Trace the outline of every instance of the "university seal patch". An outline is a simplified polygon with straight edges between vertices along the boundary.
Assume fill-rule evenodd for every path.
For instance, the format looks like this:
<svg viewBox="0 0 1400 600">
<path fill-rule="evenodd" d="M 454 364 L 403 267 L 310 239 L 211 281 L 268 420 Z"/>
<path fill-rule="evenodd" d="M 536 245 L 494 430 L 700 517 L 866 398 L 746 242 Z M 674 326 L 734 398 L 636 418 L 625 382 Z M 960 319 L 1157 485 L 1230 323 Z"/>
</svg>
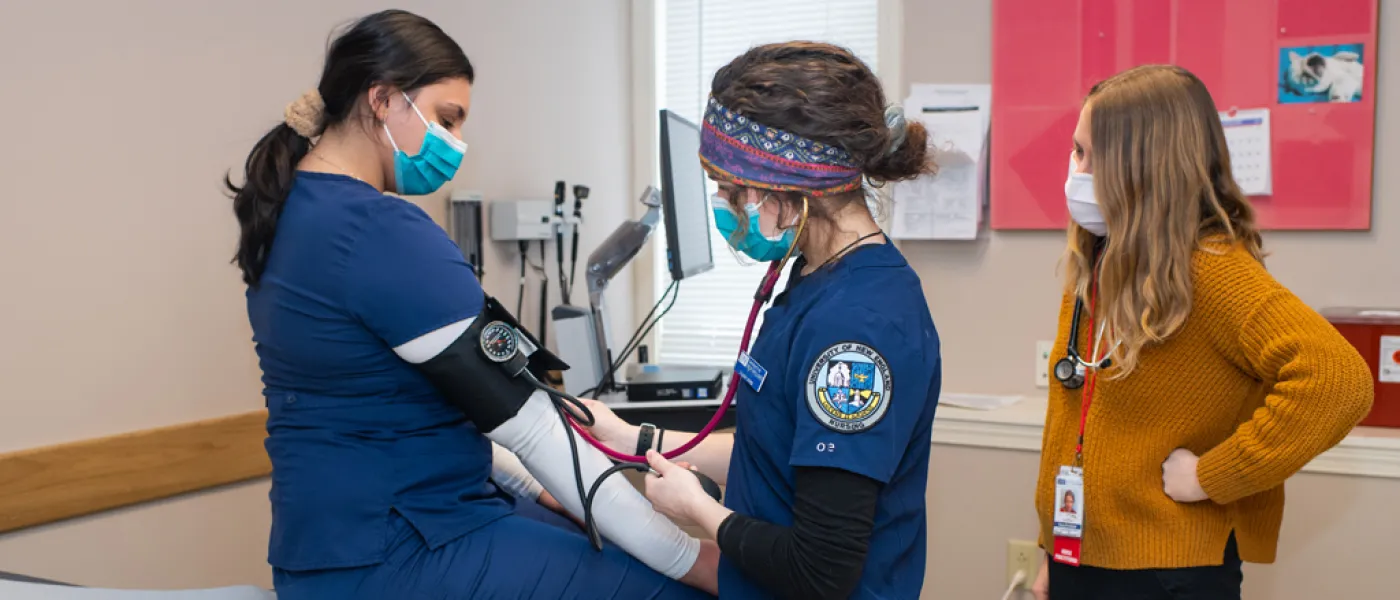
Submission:
<svg viewBox="0 0 1400 600">
<path fill-rule="evenodd" d="M 814 417 L 829 429 L 844 433 L 854 433 L 870 429 L 882 419 L 888 408 L 892 387 L 892 378 L 887 361 L 876 351 L 867 345 L 851 342 L 842 342 L 830 346 L 817 357 L 808 375 L 806 384 L 807 404 Z"/>
</svg>

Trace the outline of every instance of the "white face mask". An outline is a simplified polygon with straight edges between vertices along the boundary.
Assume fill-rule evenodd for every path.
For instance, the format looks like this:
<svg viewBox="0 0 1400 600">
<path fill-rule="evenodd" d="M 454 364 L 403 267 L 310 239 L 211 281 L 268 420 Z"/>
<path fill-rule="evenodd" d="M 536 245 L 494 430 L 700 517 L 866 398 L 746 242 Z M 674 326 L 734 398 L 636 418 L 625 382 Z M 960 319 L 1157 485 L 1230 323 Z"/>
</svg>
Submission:
<svg viewBox="0 0 1400 600">
<path fill-rule="evenodd" d="M 1071 218 L 1083 228 L 1093 234 L 1102 237 L 1107 234 L 1107 227 L 1094 194 L 1093 178 L 1091 174 L 1076 172 L 1076 163 L 1072 154 L 1069 163 L 1069 172 L 1065 185 L 1065 193 L 1067 200 L 1067 205 Z"/>
</svg>

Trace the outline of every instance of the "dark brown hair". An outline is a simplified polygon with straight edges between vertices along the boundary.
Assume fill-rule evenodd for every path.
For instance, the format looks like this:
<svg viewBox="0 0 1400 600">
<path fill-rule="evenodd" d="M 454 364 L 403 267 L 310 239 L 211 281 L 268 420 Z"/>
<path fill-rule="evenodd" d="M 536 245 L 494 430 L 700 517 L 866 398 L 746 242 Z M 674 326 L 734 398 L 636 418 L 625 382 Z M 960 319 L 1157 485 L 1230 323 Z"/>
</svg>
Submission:
<svg viewBox="0 0 1400 600">
<path fill-rule="evenodd" d="M 366 94 L 373 86 L 383 84 L 408 92 L 450 78 L 474 79 L 474 69 L 457 43 L 431 21 L 406 11 L 386 10 L 360 19 L 330 44 L 317 90 L 324 103 L 323 128 L 337 126 L 351 119 Z M 243 185 L 237 185 L 226 175 L 224 183 L 233 198 L 233 207 L 240 226 L 239 246 L 233 261 L 241 269 L 243 281 L 251 287 L 258 284 L 268 261 L 283 205 L 292 188 L 298 164 L 310 151 L 313 142 L 284 122 L 274 127 L 255 144 L 245 163 Z"/>
<path fill-rule="evenodd" d="M 795 41 L 754 47 L 718 70 L 712 82 L 711 95 L 721 104 L 767 126 L 845 149 L 860 167 L 867 180 L 876 187 L 892 181 L 910 179 L 934 170 L 927 146 L 927 131 L 918 121 L 905 121 L 903 134 L 886 124 L 887 102 L 879 80 L 865 63 L 845 48 L 825 43 Z M 861 190 L 812 202 L 811 211 L 817 216 L 832 213 L 850 203 L 865 199 Z"/>
</svg>

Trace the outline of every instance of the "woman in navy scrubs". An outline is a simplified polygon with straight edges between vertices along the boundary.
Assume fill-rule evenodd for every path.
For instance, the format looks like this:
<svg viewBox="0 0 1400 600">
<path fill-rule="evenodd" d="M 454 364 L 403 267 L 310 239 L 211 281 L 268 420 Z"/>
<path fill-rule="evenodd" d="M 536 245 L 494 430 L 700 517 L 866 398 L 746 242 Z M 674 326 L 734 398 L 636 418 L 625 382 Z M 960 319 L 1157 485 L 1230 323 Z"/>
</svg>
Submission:
<svg viewBox="0 0 1400 600">
<path fill-rule="evenodd" d="M 318 87 L 287 108 L 286 120 L 259 140 L 246 161 L 243 185 L 229 183 L 241 231 L 236 261 L 248 286 L 247 304 L 265 387 L 273 517 L 269 554 L 279 598 L 689 598 L 706 596 L 676 579 L 713 589 L 713 560 L 707 571 L 704 546 L 652 511 L 640 494 L 618 477 L 606 506 L 597 506 L 600 529 L 615 545 L 597 553 L 581 533 L 519 516 L 512 497 L 492 482 L 513 481 L 519 490 L 532 487 L 531 473 L 503 473 L 492 457 L 492 440 L 514 453 L 575 516 L 579 506 L 564 430 L 546 396 L 534 397 L 488 424 L 463 412 L 471 405 L 501 401 L 492 397 L 452 397 L 419 365 L 437 356 L 443 332 L 472 321 L 485 307 L 485 295 L 460 251 L 420 208 L 393 195 L 431 194 L 454 176 L 467 146 L 459 138 L 470 104 L 474 69 L 456 43 L 434 24 L 409 12 L 385 11 L 360 20 L 331 43 Z M 584 447 L 582 461 L 595 470 L 603 455 Z M 616 505 L 628 513 L 603 515 Z"/>
<path fill-rule="evenodd" d="M 659 457 L 654 440 L 661 438 L 667 451 L 689 440 L 687 434 L 662 435 L 624 423 L 597 403 L 589 404 L 598 420 L 592 432 L 612 448 L 627 452 L 646 450 L 657 475 L 647 477 L 647 496 L 659 511 L 697 524 L 718 541 L 721 554 L 719 585 L 722 598 L 916 598 L 921 588 L 925 564 L 925 499 L 932 424 L 941 382 L 939 342 L 918 277 L 871 217 L 863 185 L 911 178 L 930 171 L 924 128 L 887 105 L 877 77 L 849 51 L 825 44 L 793 43 L 756 47 L 717 72 L 703 123 L 701 161 L 719 187 L 716 221 L 735 249 L 758 261 L 774 261 L 798 250 L 786 290 L 772 302 L 748 359 L 741 358 L 735 434 L 711 436 L 681 458 L 727 487 L 724 506 L 706 496 L 690 472 Z"/>
</svg>

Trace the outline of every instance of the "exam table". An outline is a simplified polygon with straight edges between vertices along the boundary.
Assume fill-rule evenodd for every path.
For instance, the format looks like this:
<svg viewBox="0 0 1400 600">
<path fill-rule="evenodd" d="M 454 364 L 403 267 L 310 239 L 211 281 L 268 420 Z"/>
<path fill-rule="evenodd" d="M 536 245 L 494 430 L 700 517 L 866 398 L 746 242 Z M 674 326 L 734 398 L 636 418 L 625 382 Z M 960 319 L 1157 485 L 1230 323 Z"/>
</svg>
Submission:
<svg viewBox="0 0 1400 600">
<path fill-rule="evenodd" d="M 178 599 L 201 600 L 275 600 L 277 596 L 273 592 L 253 586 L 238 586 L 193 590 L 131 590 L 82 587 L 0 571 L 0 598 L 7 600 L 174 600 Z"/>
</svg>

